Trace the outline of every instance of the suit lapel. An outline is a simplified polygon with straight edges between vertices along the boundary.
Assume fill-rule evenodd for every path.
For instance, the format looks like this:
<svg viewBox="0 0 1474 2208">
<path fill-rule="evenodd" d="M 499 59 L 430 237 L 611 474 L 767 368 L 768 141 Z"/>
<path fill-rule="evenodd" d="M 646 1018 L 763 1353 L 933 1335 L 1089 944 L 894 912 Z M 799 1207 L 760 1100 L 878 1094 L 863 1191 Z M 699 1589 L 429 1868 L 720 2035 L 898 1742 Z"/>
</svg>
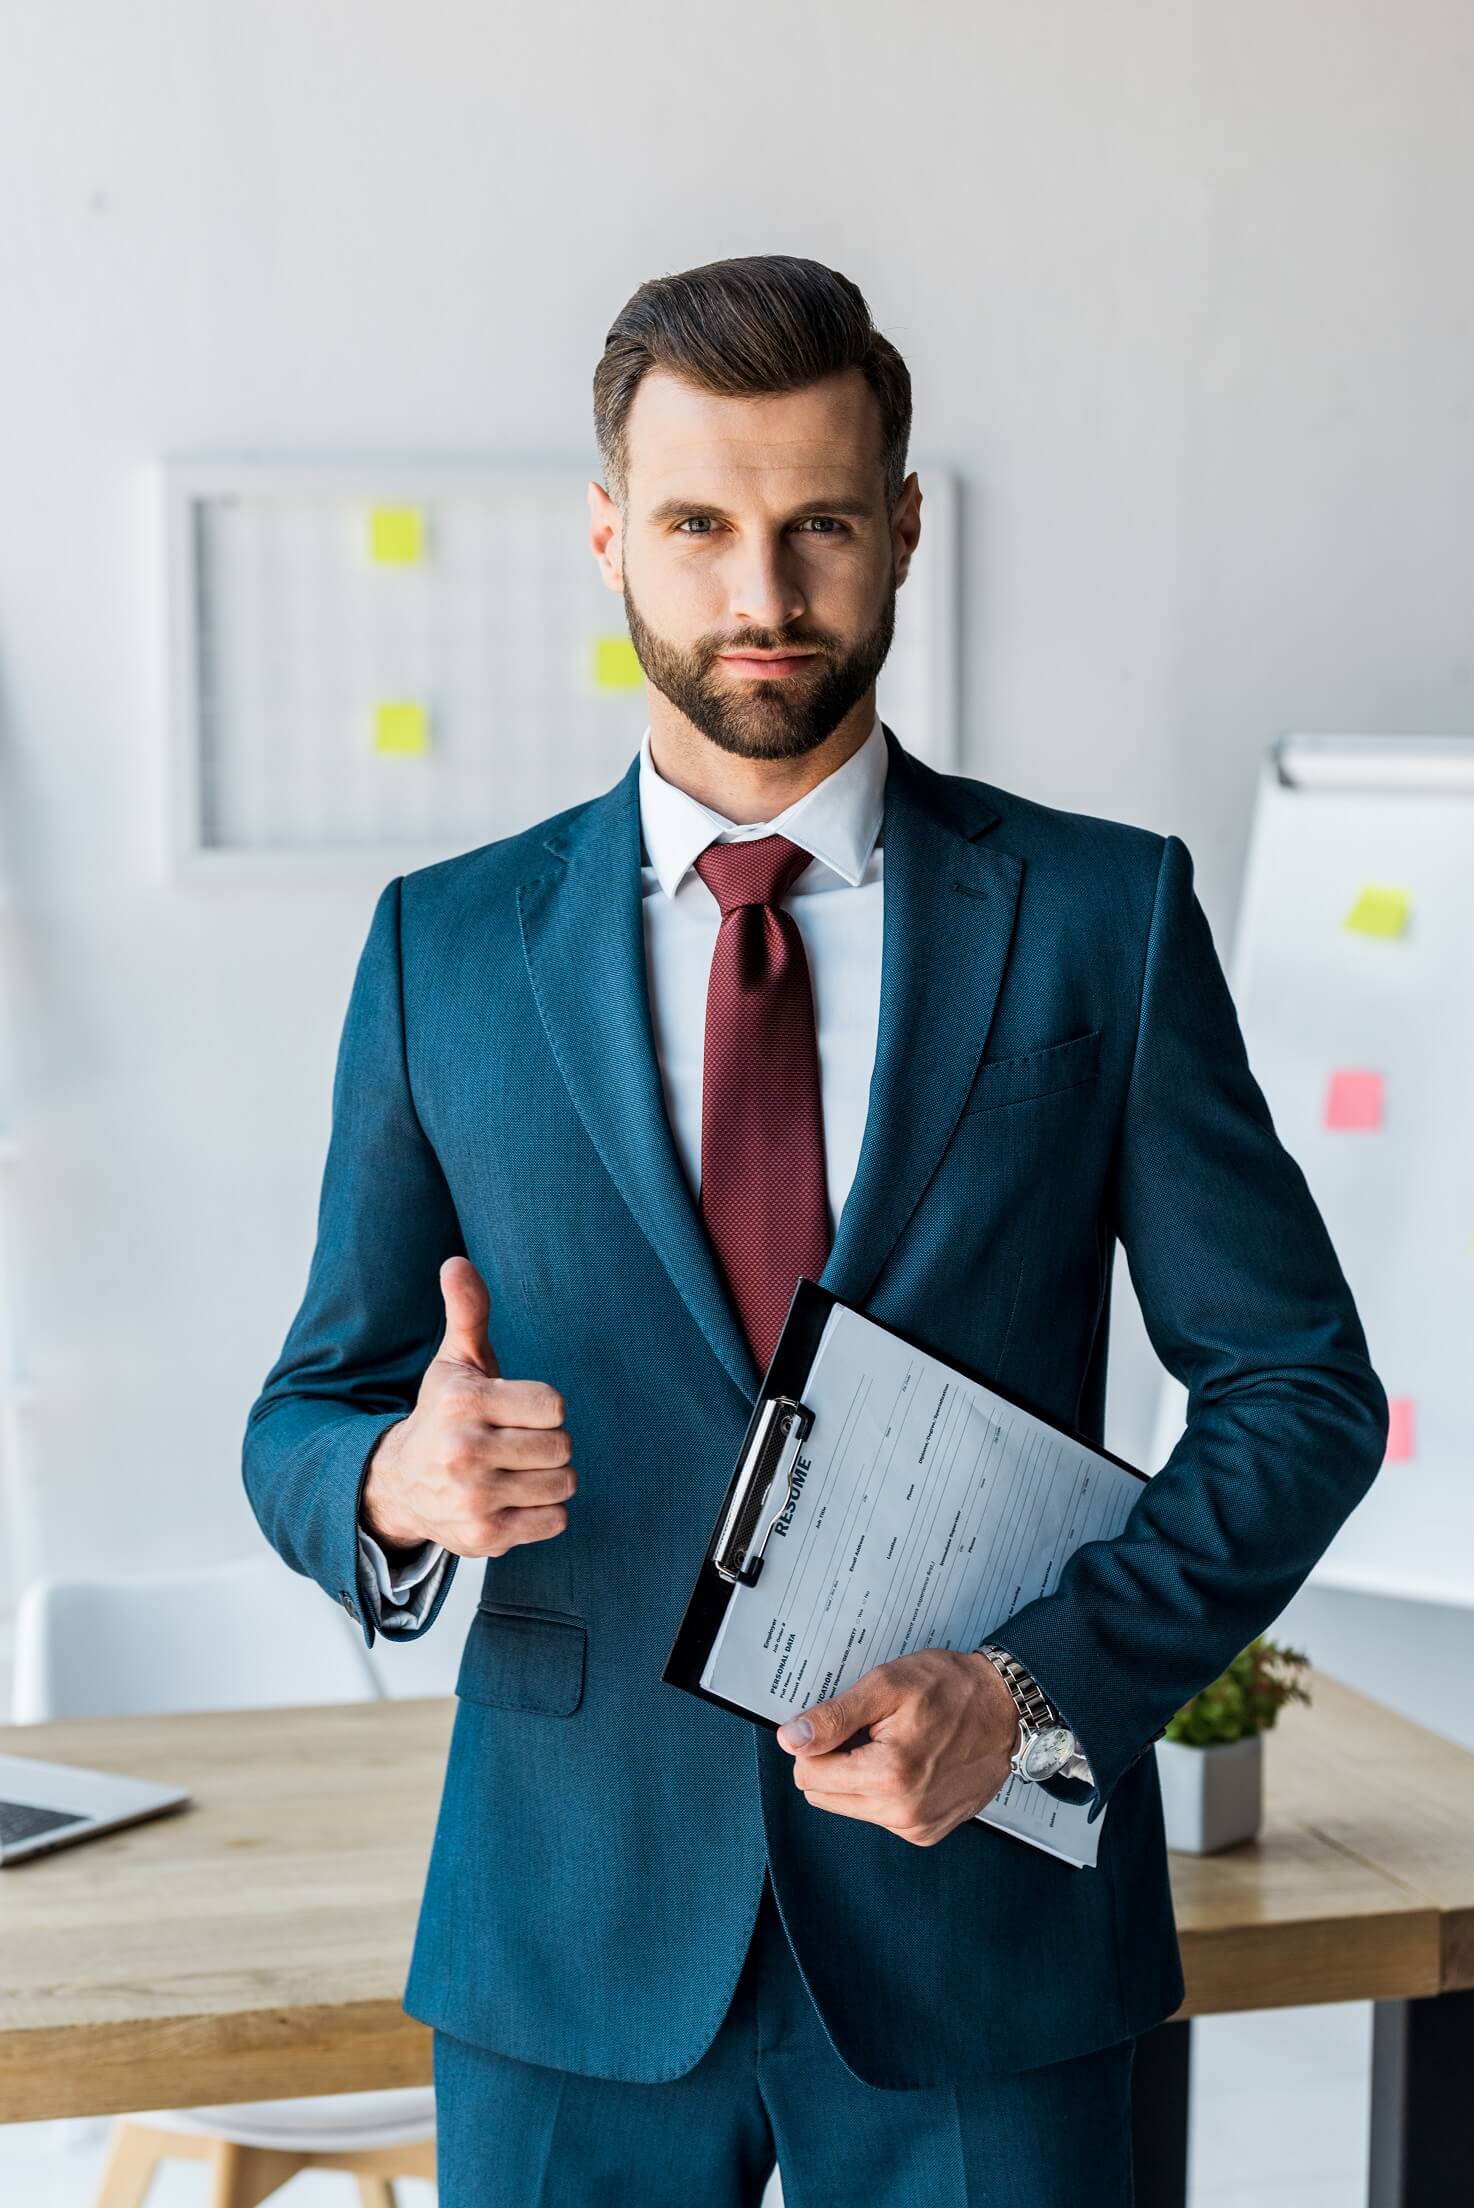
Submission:
<svg viewBox="0 0 1474 2208">
<path fill-rule="evenodd" d="M 519 885 L 518 899 L 524 954 L 542 1022 L 575 1108 L 612 1179 L 720 1363 L 750 1400 L 761 1380 L 680 1159 L 665 1107 L 649 1003 L 641 896 L 638 753 L 620 783 L 544 841 L 561 863 Z"/>
<path fill-rule="evenodd" d="M 877 1048 L 861 1151 L 820 1284 L 859 1306 L 909 1218 L 953 1131 L 984 1047 L 1011 940 L 1022 862 L 976 843 L 998 817 L 975 784 L 949 783 L 914 759 L 885 727 L 889 757 L 883 819 L 883 947 Z M 551 1049 L 594 1147 L 718 1360 L 747 1401 L 762 1382 L 681 1162 L 665 1107 L 649 1003 L 639 869 L 641 857 L 637 755 L 617 785 L 543 840 L 557 863 L 518 884 L 518 906 L 527 971 Z"/>
<path fill-rule="evenodd" d="M 1022 872 L 1019 858 L 977 842 L 999 818 L 977 785 L 942 777 L 908 754 L 886 727 L 890 757 L 883 824 L 883 946 L 877 1046 L 860 1154 L 820 1284 L 859 1308 L 921 1197 L 954 1130 L 983 1052 L 1012 937 Z"/>
</svg>

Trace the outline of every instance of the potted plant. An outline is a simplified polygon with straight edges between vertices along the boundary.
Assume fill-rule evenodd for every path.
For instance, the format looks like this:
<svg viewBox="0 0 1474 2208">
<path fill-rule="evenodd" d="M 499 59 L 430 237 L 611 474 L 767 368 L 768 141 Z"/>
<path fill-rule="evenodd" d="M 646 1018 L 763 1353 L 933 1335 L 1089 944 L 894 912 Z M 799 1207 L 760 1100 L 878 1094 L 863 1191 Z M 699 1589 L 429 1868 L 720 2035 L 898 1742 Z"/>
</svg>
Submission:
<svg viewBox="0 0 1474 2208">
<path fill-rule="evenodd" d="M 1300 1675 L 1308 1665 L 1307 1654 L 1257 1636 L 1222 1673 L 1177 1710 L 1156 1750 L 1168 1847 L 1179 1851 L 1206 1855 L 1256 1835 L 1262 1816 L 1262 1733 L 1275 1724 L 1279 1710 L 1288 1700 L 1311 1701 Z"/>
</svg>

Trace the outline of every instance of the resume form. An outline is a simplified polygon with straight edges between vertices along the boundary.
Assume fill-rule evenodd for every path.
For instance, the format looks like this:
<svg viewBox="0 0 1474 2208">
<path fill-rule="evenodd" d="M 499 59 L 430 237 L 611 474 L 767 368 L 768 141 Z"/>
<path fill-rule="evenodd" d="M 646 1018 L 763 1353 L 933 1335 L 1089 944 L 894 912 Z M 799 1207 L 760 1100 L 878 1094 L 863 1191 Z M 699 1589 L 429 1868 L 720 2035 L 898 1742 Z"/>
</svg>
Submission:
<svg viewBox="0 0 1474 2208">
<path fill-rule="evenodd" d="M 1002 1629 L 1012 1612 L 1053 1587 L 1064 1560 L 1080 1544 L 1119 1533 L 1146 1480 L 838 1302 L 829 1313 L 802 1393 L 814 1420 L 792 1470 L 787 1503 L 772 1528 L 756 1582 L 735 1587 L 701 1674 L 703 1688 L 776 1722 L 837 1694 L 870 1668 L 924 1647 L 971 1650 Z M 1013 1774 L 976 1816 L 1082 1868 L 1095 1864 L 1102 1818 L 1087 1821 L 1087 1801 L 1067 1802 Z"/>
</svg>

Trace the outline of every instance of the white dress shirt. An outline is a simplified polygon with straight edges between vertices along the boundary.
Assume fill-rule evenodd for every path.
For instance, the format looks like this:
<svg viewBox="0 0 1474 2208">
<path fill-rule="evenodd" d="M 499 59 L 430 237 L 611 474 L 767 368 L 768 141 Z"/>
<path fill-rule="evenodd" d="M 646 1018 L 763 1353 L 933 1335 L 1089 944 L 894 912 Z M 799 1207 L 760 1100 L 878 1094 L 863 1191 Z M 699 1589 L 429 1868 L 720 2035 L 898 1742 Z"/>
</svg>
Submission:
<svg viewBox="0 0 1474 2208">
<path fill-rule="evenodd" d="M 783 899 L 803 938 L 815 1003 L 827 1182 L 833 1234 L 854 1173 L 863 1133 L 878 1030 L 882 934 L 882 852 L 880 836 L 888 755 L 878 714 L 864 742 L 846 761 L 768 822 L 736 824 L 662 776 L 654 765 L 648 726 L 642 735 L 638 782 L 641 828 L 649 861 L 640 871 L 651 1019 L 668 1118 L 692 1193 L 699 1198 L 706 994 L 721 911 L 693 864 L 708 844 L 783 834 L 812 854 Z M 393 1574 L 381 1545 L 360 1524 L 358 1541 L 368 1587 L 377 1593 L 376 1620 L 391 1627 L 418 1623 L 434 1598 L 448 1553 L 436 1543 L 422 1543 Z"/>
<path fill-rule="evenodd" d="M 653 762 L 648 725 L 642 736 L 638 783 L 641 827 L 650 864 L 641 867 L 642 906 L 652 1024 L 669 1123 L 693 1194 L 699 1197 L 706 996 L 721 910 L 693 863 L 707 845 L 781 833 L 812 854 L 783 899 L 803 939 L 815 1004 L 827 1184 L 833 1237 L 854 1173 L 863 1134 L 878 1033 L 883 901 L 881 828 L 888 753 L 878 714 L 862 744 L 846 761 L 768 822 L 735 824 L 660 775 Z M 378 1542 L 360 1525 L 361 1596 L 377 1589 L 376 1619 L 391 1626 L 419 1624 L 435 1595 L 448 1553 L 430 1541 L 410 1553 L 395 1577 Z"/>
</svg>

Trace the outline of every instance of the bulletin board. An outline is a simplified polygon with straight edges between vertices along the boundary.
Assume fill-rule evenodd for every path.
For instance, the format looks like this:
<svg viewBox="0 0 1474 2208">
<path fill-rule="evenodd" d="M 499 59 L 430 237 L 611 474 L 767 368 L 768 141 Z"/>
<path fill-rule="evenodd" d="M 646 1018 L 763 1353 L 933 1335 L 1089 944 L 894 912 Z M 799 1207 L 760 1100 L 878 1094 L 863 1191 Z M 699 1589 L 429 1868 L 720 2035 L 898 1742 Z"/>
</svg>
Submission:
<svg viewBox="0 0 1474 2208">
<path fill-rule="evenodd" d="M 1311 1574 L 1311 1582 L 1391 1596 L 1474 1604 L 1474 1035 L 1474 738 L 1290 735 L 1276 743 L 1261 769 L 1230 978 L 1251 1065 L 1283 1143 L 1303 1170 L 1360 1310 L 1372 1362 L 1390 1398 L 1391 1428 L 1384 1466 Z M 1162 1465 L 1184 1428 L 1187 1394 L 1169 1375 L 1164 1385 L 1151 1462 Z"/>
<path fill-rule="evenodd" d="M 167 516 L 172 712 L 169 842 L 176 879 L 376 877 L 501 838 L 614 785 L 631 761 L 649 717 L 643 675 L 628 639 L 620 597 L 605 587 L 588 541 L 587 467 L 342 459 L 310 464 L 178 457 L 162 464 Z M 945 771 L 957 763 L 956 485 L 948 471 L 922 468 L 926 525 L 896 606 L 894 647 L 877 685 L 880 711 L 909 750 Z"/>
</svg>

